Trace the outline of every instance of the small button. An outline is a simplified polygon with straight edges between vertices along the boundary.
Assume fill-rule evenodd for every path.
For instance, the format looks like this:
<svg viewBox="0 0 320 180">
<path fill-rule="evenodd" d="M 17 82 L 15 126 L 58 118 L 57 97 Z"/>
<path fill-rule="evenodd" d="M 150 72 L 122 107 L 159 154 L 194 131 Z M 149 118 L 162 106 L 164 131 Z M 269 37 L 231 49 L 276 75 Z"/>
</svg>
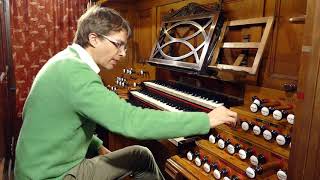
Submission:
<svg viewBox="0 0 320 180">
<path fill-rule="evenodd" d="M 219 139 L 218 142 L 218 146 L 220 149 L 224 149 L 225 147 L 225 141 L 221 139 Z"/>
<path fill-rule="evenodd" d="M 293 114 L 289 114 L 287 117 L 287 119 L 288 123 L 293 124 L 294 124 L 295 119 L 295 115 Z"/>
<path fill-rule="evenodd" d="M 264 116 L 268 116 L 269 114 L 269 109 L 267 107 L 263 107 L 261 110 L 261 114 Z"/>
<path fill-rule="evenodd" d="M 269 141 L 270 140 L 272 139 L 272 135 L 270 131 L 269 130 L 265 130 L 263 133 L 263 135 L 264 139 Z"/>
<path fill-rule="evenodd" d="M 256 113 L 258 110 L 258 105 L 254 103 L 253 102 L 250 106 L 250 108 L 251 112 L 252 112 Z"/>
<path fill-rule="evenodd" d="M 252 102 L 257 105 L 261 105 L 259 100 L 257 99 L 256 99 Z"/>
<path fill-rule="evenodd" d="M 286 140 L 284 136 L 283 135 L 279 135 L 276 137 L 276 141 L 278 145 L 282 145 L 281 146 L 286 144 Z"/>
<path fill-rule="evenodd" d="M 247 154 L 245 150 L 241 149 L 240 149 L 238 154 L 241 160 L 242 158 L 242 160 L 246 159 L 246 154 Z"/>
<path fill-rule="evenodd" d="M 193 154 L 190 150 L 187 154 L 187 159 L 191 161 L 193 160 Z"/>
<path fill-rule="evenodd" d="M 249 167 L 246 169 L 246 175 L 250 178 L 252 179 L 255 178 L 256 174 L 255 175 L 255 170 L 253 168 Z"/>
<path fill-rule="evenodd" d="M 247 122 L 243 122 L 241 123 L 241 127 L 244 131 L 248 131 L 249 129 L 249 124 Z"/>
<path fill-rule="evenodd" d="M 216 141 L 216 140 L 215 136 L 211 135 L 209 137 L 209 142 L 210 142 L 214 144 Z"/>
<path fill-rule="evenodd" d="M 278 110 L 275 110 L 273 113 L 273 118 L 277 120 L 281 120 L 283 117 L 282 116 L 282 112 Z"/>
<path fill-rule="evenodd" d="M 255 135 L 260 135 L 261 131 L 260 127 L 256 125 L 253 127 L 253 131 Z"/>
<path fill-rule="evenodd" d="M 207 163 L 206 162 L 203 166 L 204 171 L 208 173 L 209 173 L 211 169 L 209 164 Z"/>
<path fill-rule="evenodd" d="M 218 179 L 222 178 L 221 177 L 221 174 L 219 170 L 215 169 L 213 173 L 215 178 Z"/>
<path fill-rule="evenodd" d="M 195 163 L 199 168 L 201 165 L 201 161 L 199 157 L 196 157 L 195 159 Z"/>
<path fill-rule="evenodd" d="M 234 154 L 235 152 L 235 147 L 231 144 L 230 143 L 227 147 L 227 150 L 229 154 Z"/>
<path fill-rule="evenodd" d="M 287 180 L 287 176 L 286 172 L 285 172 L 280 169 L 277 173 L 277 176 L 279 180 Z"/>
<path fill-rule="evenodd" d="M 259 161 L 257 157 L 253 155 L 250 157 L 250 161 L 252 165 L 257 166 L 259 163 Z"/>
</svg>

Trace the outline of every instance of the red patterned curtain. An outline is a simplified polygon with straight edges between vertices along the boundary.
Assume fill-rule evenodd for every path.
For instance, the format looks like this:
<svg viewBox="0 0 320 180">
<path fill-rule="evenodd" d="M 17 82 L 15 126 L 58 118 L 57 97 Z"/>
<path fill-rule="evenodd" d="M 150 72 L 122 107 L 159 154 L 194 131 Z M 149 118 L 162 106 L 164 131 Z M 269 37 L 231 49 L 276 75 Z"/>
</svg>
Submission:
<svg viewBox="0 0 320 180">
<path fill-rule="evenodd" d="M 21 117 L 22 108 L 28 94 L 34 78 L 37 73 L 40 69 L 47 61 L 51 57 L 58 52 L 66 47 L 67 45 L 72 43 L 73 38 L 76 28 L 76 21 L 85 10 L 87 0 L 10 0 L 11 22 L 12 46 L 13 59 L 15 68 L 16 84 L 16 100 L 18 117 Z"/>
</svg>

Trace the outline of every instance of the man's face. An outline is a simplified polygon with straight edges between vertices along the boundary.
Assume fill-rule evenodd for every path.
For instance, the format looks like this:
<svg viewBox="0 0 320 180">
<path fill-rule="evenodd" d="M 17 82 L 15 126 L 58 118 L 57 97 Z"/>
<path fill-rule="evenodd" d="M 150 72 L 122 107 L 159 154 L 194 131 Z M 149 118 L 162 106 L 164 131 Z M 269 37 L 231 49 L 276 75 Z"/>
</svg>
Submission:
<svg viewBox="0 0 320 180">
<path fill-rule="evenodd" d="M 89 35 L 89 39 L 90 43 L 95 47 L 91 49 L 91 54 L 95 62 L 106 69 L 109 70 L 113 69 L 114 67 L 117 63 L 122 57 L 126 56 L 127 33 L 127 32 L 122 30 L 123 31 L 117 32 L 111 32 L 108 36 L 100 34 L 101 38 L 100 37 L 99 39 L 97 35 Z"/>
</svg>

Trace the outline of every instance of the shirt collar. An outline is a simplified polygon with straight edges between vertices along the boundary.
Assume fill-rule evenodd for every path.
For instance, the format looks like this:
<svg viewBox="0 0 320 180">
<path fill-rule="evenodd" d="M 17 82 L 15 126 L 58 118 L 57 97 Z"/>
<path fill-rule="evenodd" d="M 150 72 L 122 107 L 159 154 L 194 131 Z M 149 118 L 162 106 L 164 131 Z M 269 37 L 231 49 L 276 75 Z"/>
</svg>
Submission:
<svg viewBox="0 0 320 180">
<path fill-rule="evenodd" d="M 81 60 L 82 60 L 87 64 L 88 64 L 91 69 L 98 74 L 100 71 L 100 69 L 96 63 L 93 59 L 91 55 L 82 47 L 78 44 L 74 43 L 71 46 L 71 48 L 75 50 L 78 54 Z"/>
</svg>

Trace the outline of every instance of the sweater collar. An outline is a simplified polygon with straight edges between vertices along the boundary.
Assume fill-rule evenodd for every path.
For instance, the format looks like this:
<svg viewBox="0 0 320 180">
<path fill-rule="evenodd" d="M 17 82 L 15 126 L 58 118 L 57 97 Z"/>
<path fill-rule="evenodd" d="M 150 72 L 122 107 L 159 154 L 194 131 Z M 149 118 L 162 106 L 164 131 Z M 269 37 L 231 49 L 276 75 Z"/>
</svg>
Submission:
<svg viewBox="0 0 320 180">
<path fill-rule="evenodd" d="M 86 63 L 92 70 L 98 74 L 100 71 L 100 69 L 96 63 L 93 59 L 91 55 L 82 47 L 79 44 L 73 43 L 70 47 L 75 50 L 78 55 L 79 55 L 80 59 Z"/>
</svg>

